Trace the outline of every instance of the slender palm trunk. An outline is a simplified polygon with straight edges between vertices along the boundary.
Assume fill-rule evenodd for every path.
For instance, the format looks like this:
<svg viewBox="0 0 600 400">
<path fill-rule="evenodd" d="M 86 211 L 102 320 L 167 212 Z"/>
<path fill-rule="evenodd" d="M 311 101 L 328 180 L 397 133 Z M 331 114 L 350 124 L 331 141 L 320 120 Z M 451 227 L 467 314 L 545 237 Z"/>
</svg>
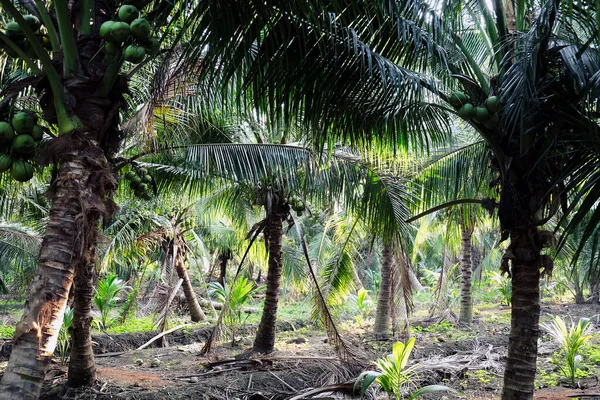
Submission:
<svg viewBox="0 0 600 400">
<path fill-rule="evenodd" d="M 200 307 L 196 294 L 193 289 L 184 261 L 185 257 L 184 250 L 182 247 L 174 245 L 173 254 L 175 258 L 175 267 L 179 278 L 182 279 L 182 287 L 189 307 L 191 319 L 194 322 L 198 322 L 206 319 L 206 316 Z"/>
<path fill-rule="evenodd" d="M 220 273 L 218 281 L 224 288 L 225 285 L 226 277 L 228 260 L 231 258 L 231 253 L 229 249 L 225 251 L 219 256 L 220 261 L 219 265 L 220 269 Z"/>
<path fill-rule="evenodd" d="M 374 328 L 374 334 L 381 336 L 385 336 L 389 334 L 390 322 L 390 303 L 392 291 L 391 278 L 392 272 L 393 254 L 391 246 L 384 243 L 382 251 L 382 257 L 381 276 L 377 304 Z"/>
<path fill-rule="evenodd" d="M 503 385 L 502 400 L 512 400 L 531 399 L 533 395 L 536 368 L 537 352 L 537 343 L 539 336 L 540 297 L 540 274 L 541 260 L 540 255 L 541 247 L 537 243 L 537 228 L 533 227 L 528 229 L 516 229 L 511 231 L 511 244 L 506 252 L 510 251 L 511 257 L 512 290 L 511 329 L 509 339 L 508 356 Z"/>
<path fill-rule="evenodd" d="M 461 250 L 462 254 L 461 265 L 461 289 L 460 312 L 459 321 L 466 324 L 471 324 L 472 322 L 473 305 L 472 300 L 472 274 L 471 251 L 472 245 L 471 241 L 473 230 L 473 225 L 470 221 L 468 222 L 461 221 Z"/>
<path fill-rule="evenodd" d="M 589 303 L 594 304 L 598 304 L 600 300 L 600 283 L 597 278 L 594 278 L 594 282 L 590 282 L 590 294 Z"/>
<path fill-rule="evenodd" d="M 94 294 L 94 289 L 97 279 L 96 269 L 94 264 L 95 258 L 95 249 L 92 247 L 87 250 L 86 258 L 76 268 L 74 280 L 74 297 L 73 322 L 70 331 L 72 344 L 69 364 L 68 381 L 68 386 L 75 387 L 90 386 L 94 383 L 96 370 L 95 361 L 93 355 L 91 336 L 91 325 L 93 318 L 91 314 L 92 303 Z"/>
<path fill-rule="evenodd" d="M 267 280 L 266 285 L 266 295 L 261 319 L 253 346 L 253 351 L 261 353 L 271 353 L 274 349 L 277 312 L 281 283 L 282 265 L 282 236 L 283 238 L 282 224 L 287 213 L 282 210 L 275 210 L 275 204 L 267 223 L 265 230 L 269 251 Z"/>
<path fill-rule="evenodd" d="M 30 288 L 22 317 L 16 328 L 12 353 L 0 384 L 0 399 L 38 399 L 45 375 L 56 345 L 76 267 L 86 260 L 86 251 L 96 236 L 98 216 L 106 212 L 104 200 L 98 193 L 106 194 L 106 190 L 113 190 L 116 185 L 102 152 L 93 144 L 81 135 L 73 134 L 60 139 L 68 140 L 69 148 L 60 155 L 58 175 L 50 191 L 52 202 L 47 230 L 40 250 L 39 265 Z"/>
</svg>

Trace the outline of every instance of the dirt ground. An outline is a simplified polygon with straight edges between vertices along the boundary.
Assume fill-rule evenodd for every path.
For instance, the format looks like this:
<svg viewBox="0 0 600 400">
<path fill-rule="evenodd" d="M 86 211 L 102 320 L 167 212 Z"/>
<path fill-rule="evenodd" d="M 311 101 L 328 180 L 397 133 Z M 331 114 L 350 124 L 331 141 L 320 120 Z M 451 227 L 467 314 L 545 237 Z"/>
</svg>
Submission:
<svg viewBox="0 0 600 400">
<path fill-rule="evenodd" d="M 309 327 L 296 330 L 286 330 L 283 325 L 276 344 L 277 351 L 267 356 L 246 355 L 252 344 L 252 331 L 232 347 L 230 343 L 220 343 L 215 352 L 208 357 L 200 356 L 199 352 L 210 333 L 210 328 L 176 332 L 168 337 L 170 346 L 165 348 L 155 347 L 138 351 L 129 349 L 136 348 L 151 338 L 153 333 L 94 337 L 96 343 L 98 378 L 95 386 L 82 391 L 65 388 L 66 367 L 55 364 L 46 383 L 43 399 L 124 399 L 129 400 L 230 399 L 259 400 L 263 399 L 350 398 L 353 380 L 364 370 L 374 368 L 368 361 L 390 352 L 393 343 L 400 338 L 385 340 L 376 339 L 368 334 L 368 326 L 345 335 L 346 340 L 366 359 L 347 362 L 340 361 L 322 331 Z M 415 367 L 421 384 L 443 384 L 453 388 L 458 392 L 440 394 L 429 398 L 444 399 L 498 399 L 501 391 L 503 367 L 507 351 L 509 322 L 507 308 L 493 311 L 495 317 L 481 315 L 470 328 L 444 325 L 447 329 L 436 328 L 423 321 L 417 321 L 416 344 L 411 363 Z M 538 389 L 535 399 L 552 400 L 578 398 L 600 398 L 600 384 L 596 375 L 579 381 L 580 388 L 574 389 L 560 386 Z M 574 317 L 600 315 L 600 309 L 593 306 L 544 306 L 541 314 L 557 314 Z M 540 346 L 540 359 L 544 359 L 557 349 L 551 342 L 543 340 Z M 318 391 L 327 385 L 337 385 L 338 391 Z M 368 392 L 370 398 L 386 398 L 382 393 Z M 596 333 L 600 331 L 597 320 Z"/>
</svg>

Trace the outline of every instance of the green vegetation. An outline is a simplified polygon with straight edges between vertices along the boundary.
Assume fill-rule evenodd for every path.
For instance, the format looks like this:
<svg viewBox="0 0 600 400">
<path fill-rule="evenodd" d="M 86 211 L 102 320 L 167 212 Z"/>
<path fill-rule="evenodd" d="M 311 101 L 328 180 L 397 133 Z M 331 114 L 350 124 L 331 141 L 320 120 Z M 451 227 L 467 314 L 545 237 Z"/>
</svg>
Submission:
<svg viewBox="0 0 600 400">
<path fill-rule="evenodd" d="M 559 316 L 553 316 L 550 323 L 541 324 L 541 327 L 546 330 L 561 347 L 561 355 L 565 358 L 557 358 L 552 360 L 559 368 L 564 377 L 568 379 L 574 388 L 576 384 L 576 379 L 588 376 L 590 375 L 579 370 L 581 359 L 580 351 L 584 344 L 594 336 L 591 332 L 593 325 L 589 319 L 585 318 L 581 318 L 577 323 L 571 322 L 569 328 L 564 320 Z"/>
<path fill-rule="evenodd" d="M 415 338 L 410 338 L 407 343 L 397 342 L 392 346 L 392 353 L 386 357 L 378 359 L 374 362 L 379 371 L 365 371 L 358 377 L 354 386 L 354 391 L 360 386 L 360 392 L 363 397 L 368 388 L 375 382 L 386 392 L 391 400 L 414 399 L 419 397 L 428 393 L 443 391 L 453 391 L 449 388 L 441 385 L 431 385 L 420 387 L 417 386 L 415 381 L 416 377 L 412 367 L 406 367 L 415 343 Z"/>
</svg>

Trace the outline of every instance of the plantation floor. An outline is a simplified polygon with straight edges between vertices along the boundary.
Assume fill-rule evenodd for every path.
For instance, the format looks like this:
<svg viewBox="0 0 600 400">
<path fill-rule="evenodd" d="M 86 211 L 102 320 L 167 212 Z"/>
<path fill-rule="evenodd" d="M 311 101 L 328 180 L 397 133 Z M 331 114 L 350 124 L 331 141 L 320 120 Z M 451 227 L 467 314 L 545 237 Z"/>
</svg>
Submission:
<svg viewBox="0 0 600 400">
<path fill-rule="evenodd" d="M 229 343 L 221 343 L 210 357 L 199 356 L 199 351 L 209 332 L 207 328 L 177 332 L 167 338 L 171 345 L 166 348 L 150 348 L 139 351 L 131 350 L 146 342 L 153 334 L 102 335 L 95 339 L 97 355 L 98 379 L 96 386 L 79 392 L 64 387 L 66 369 L 58 364 L 54 366 L 43 399 L 125 399 L 129 400 L 230 399 L 301 399 L 312 390 L 329 385 L 346 383 L 333 395 L 331 391 L 316 395 L 322 398 L 341 398 L 352 389 L 350 381 L 366 368 L 373 368 L 367 363 L 362 366 L 355 362 L 343 363 L 336 359 L 335 353 L 322 332 L 309 327 L 285 331 L 283 325 L 276 344 L 277 352 L 266 356 L 249 359 L 243 354 L 252 346 L 252 331 L 233 346 Z M 417 370 L 421 384 L 444 384 L 457 390 L 458 394 L 441 394 L 431 398 L 497 399 L 499 395 L 502 383 L 502 370 L 507 350 L 509 322 L 509 308 L 495 309 L 477 309 L 475 323 L 470 327 L 458 327 L 446 322 L 430 325 L 416 320 L 412 330 L 416 341 L 411 363 L 422 366 Z M 581 390 L 562 386 L 556 366 L 549 361 L 558 347 L 545 336 L 540 346 L 537 399 L 552 400 L 575 398 L 600 398 L 600 357 L 600 338 L 596 338 L 588 347 L 583 366 L 585 377 L 578 380 Z M 366 333 L 370 327 L 354 328 L 345 336 L 348 342 L 371 360 L 389 352 L 395 340 L 377 340 Z M 558 314 L 564 317 L 592 316 L 600 314 L 600 308 L 588 305 L 544 306 L 543 314 Z M 370 393 L 379 398 L 387 398 L 381 394 Z M 600 331 L 597 320 L 595 332 Z"/>
</svg>

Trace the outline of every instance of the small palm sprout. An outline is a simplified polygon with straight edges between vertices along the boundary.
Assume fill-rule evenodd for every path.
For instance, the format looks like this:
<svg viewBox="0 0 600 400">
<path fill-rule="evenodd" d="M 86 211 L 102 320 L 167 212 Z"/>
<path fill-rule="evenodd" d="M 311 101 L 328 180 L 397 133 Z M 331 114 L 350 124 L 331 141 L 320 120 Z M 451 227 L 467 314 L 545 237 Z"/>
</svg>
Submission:
<svg viewBox="0 0 600 400">
<path fill-rule="evenodd" d="M 561 349 L 565 357 L 564 361 L 565 363 L 564 367 L 558 360 L 552 360 L 559 368 L 564 377 L 570 380 L 571 385 L 574 387 L 576 386 L 575 380 L 578 367 L 581 361 L 581 357 L 578 353 L 582 346 L 595 335 L 591 333 L 593 326 L 589 318 L 580 318 L 576 325 L 572 320 L 569 328 L 561 316 L 553 316 L 550 323 L 544 323 L 539 325 L 546 331 L 561 345 Z"/>
<path fill-rule="evenodd" d="M 69 357 L 70 343 L 69 330 L 73 321 L 74 309 L 68 306 L 66 306 L 63 322 L 59 332 L 57 346 L 57 352 L 59 355 L 61 364 L 66 366 Z"/>
<path fill-rule="evenodd" d="M 241 324 L 243 307 L 251 300 L 252 296 L 262 288 L 256 287 L 254 283 L 250 281 L 245 277 L 238 277 L 230 288 L 226 283 L 224 287 L 219 283 L 215 282 L 209 283 L 209 294 L 223 303 L 223 307 L 222 312 L 226 313 L 223 320 L 231 332 L 232 336 L 232 347 L 235 342 L 235 331 L 237 326 Z"/>
<path fill-rule="evenodd" d="M 450 388 L 442 385 L 432 385 L 424 386 L 419 388 L 415 381 L 417 378 L 415 371 L 415 366 L 407 367 L 409 358 L 414 347 L 415 339 L 411 337 L 407 343 L 397 342 L 392 346 L 392 353 L 385 357 L 379 359 L 374 362 L 379 371 L 364 371 L 357 379 L 354 386 L 354 391 L 362 381 L 361 392 L 361 397 L 365 394 L 367 389 L 375 382 L 386 392 L 391 400 L 402 400 L 406 397 L 408 400 L 415 399 L 425 394 L 440 391 L 454 391 Z"/>
<path fill-rule="evenodd" d="M 100 329 L 107 329 L 114 320 L 110 316 L 111 311 L 115 308 L 118 300 L 119 300 L 118 295 L 121 291 L 131 288 L 115 275 L 111 273 L 105 278 L 99 281 L 96 290 L 96 292 L 93 299 L 100 313 L 100 319 L 95 321 Z"/>
</svg>

